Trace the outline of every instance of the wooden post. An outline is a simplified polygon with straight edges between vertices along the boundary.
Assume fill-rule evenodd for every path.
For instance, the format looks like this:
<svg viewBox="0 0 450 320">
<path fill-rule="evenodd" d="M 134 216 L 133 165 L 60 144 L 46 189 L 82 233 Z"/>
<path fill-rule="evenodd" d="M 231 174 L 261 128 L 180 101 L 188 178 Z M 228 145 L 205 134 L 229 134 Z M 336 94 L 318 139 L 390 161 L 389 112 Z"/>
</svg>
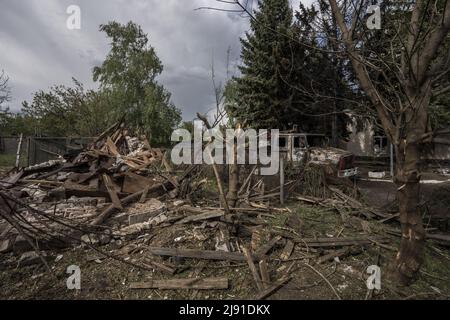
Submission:
<svg viewBox="0 0 450 320">
<path fill-rule="evenodd" d="M 228 203 L 227 198 L 224 191 L 223 183 L 222 179 L 218 170 L 218 168 L 213 159 L 212 160 L 212 165 L 213 169 L 217 182 L 222 204 L 226 213 L 226 214 L 230 214 L 230 211 Z M 201 114 L 197 113 L 197 117 L 201 120 L 202 120 L 205 125 L 207 129 L 212 129 L 212 128 L 207 119 L 206 116 L 202 116 Z M 210 157 L 212 158 L 212 156 L 210 153 Z"/>
<path fill-rule="evenodd" d="M 27 139 L 27 145 L 26 149 L 27 155 L 27 162 L 26 166 L 29 167 L 30 165 L 30 153 L 31 143 L 31 139 L 29 136 Z"/>
<path fill-rule="evenodd" d="M 16 155 L 16 160 L 15 167 L 18 168 L 19 168 L 20 162 L 21 151 L 23 138 L 23 132 L 20 136 Z"/>
<path fill-rule="evenodd" d="M 285 196 L 284 191 L 285 180 L 284 163 L 284 159 L 281 155 L 280 157 L 280 201 L 281 205 L 284 205 Z"/>
<path fill-rule="evenodd" d="M 394 148 L 393 144 L 391 142 L 390 147 L 390 170 L 391 178 L 394 179 Z"/>
</svg>

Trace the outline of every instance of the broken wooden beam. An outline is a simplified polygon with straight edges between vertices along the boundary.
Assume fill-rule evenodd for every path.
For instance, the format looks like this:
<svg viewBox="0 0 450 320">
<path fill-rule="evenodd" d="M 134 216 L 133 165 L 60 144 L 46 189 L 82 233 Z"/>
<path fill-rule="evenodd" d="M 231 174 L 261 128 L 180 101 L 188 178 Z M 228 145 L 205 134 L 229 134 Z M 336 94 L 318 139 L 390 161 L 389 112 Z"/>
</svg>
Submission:
<svg viewBox="0 0 450 320">
<path fill-rule="evenodd" d="M 245 256 L 241 253 L 237 252 L 213 251 L 205 250 L 189 249 L 167 248 L 151 247 L 148 249 L 151 254 L 161 256 L 167 256 L 185 258 L 190 258 L 208 260 L 219 260 L 236 261 L 243 262 L 247 261 Z M 257 262 L 257 257 L 253 256 L 253 260 Z"/>
<path fill-rule="evenodd" d="M 284 277 L 282 278 L 274 283 L 274 284 L 256 295 L 256 300 L 262 300 L 267 298 L 272 295 L 277 291 L 280 289 L 289 282 L 292 278 L 293 277 Z"/>
<path fill-rule="evenodd" d="M 328 238 L 302 238 L 291 233 L 277 230 L 273 230 L 272 233 L 280 235 L 295 242 L 298 246 L 314 248 L 340 247 L 360 245 L 369 245 L 375 242 L 382 243 L 389 243 L 391 239 L 384 237 L 350 237 Z"/>
<path fill-rule="evenodd" d="M 193 289 L 198 290 L 219 290 L 228 289 L 229 285 L 229 280 L 226 278 L 195 278 L 193 279 L 180 279 L 158 280 L 151 280 L 147 282 L 136 282 L 130 284 L 130 289 L 149 289 L 172 290 L 177 290 L 181 289 L 185 290 L 189 290 Z"/>
<path fill-rule="evenodd" d="M 126 205 L 139 200 L 146 191 L 149 195 L 153 193 L 160 192 L 166 192 L 167 190 L 171 190 L 172 184 L 167 181 L 166 182 L 152 186 L 147 190 L 146 188 L 131 195 L 125 198 L 121 199 L 122 205 Z M 113 205 L 112 205 L 105 210 L 96 218 L 91 222 L 91 225 L 101 225 L 105 221 L 113 214 L 116 212 L 117 208 Z M 177 181 L 180 182 L 187 178 L 194 170 L 196 167 L 192 164 Z"/>
<path fill-rule="evenodd" d="M 282 237 L 280 236 L 276 236 L 272 239 L 266 244 L 260 247 L 256 252 L 256 256 L 263 256 L 267 255 L 278 242 L 282 240 Z"/>
<path fill-rule="evenodd" d="M 189 216 L 177 222 L 176 224 L 183 224 L 200 221 L 206 220 L 223 217 L 224 216 L 224 212 L 220 210 L 215 210 L 217 211 L 213 211 L 202 213 L 197 215 Z"/>
<path fill-rule="evenodd" d="M 254 279 L 258 290 L 260 291 L 264 290 L 264 286 L 260 276 L 252 258 L 252 256 L 249 249 L 245 247 L 242 247 L 248 265 L 252 275 Z"/>
<path fill-rule="evenodd" d="M 155 268 L 170 274 L 172 275 L 176 273 L 176 267 L 174 267 L 174 266 L 161 263 L 151 260 L 148 258 L 147 258 L 143 261 L 145 261 L 144 265 L 149 268 Z"/>
<path fill-rule="evenodd" d="M 108 174 L 104 174 L 102 175 L 103 181 L 107 189 L 109 195 L 113 204 L 115 207 L 116 208 L 120 210 L 123 210 L 123 207 L 119 198 L 117 192 L 113 183 L 110 176 L 106 175 Z"/>
<path fill-rule="evenodd" d="M 332 252 L 320 257 L 317 261 L 317 264 L 321 264 L 331 260 L 333 260 L 337 258 L 343 258 L 349 255 L 362 253 L 362 251 L 361 247 L 352 247 L 348 248 L 345 248 L 338 250 Z"/>
<path fill-rule="evenodd" d="M 293 252 L 295 247 L 295 243 L 291 240 L 287 240 L 286 244 L 280 256 L 280 258 L 282 261 L 286 261 L 289 259 Z"/>
<path fill-rule="evenodd" d="M 259 262 L 259 266 L 261 277 L 263 284 L 264 288 L 267 289 L 270 285 L 270 275 L 268 269 L 267 259 L 265 258 L 264 258 Z"/>
</svg>

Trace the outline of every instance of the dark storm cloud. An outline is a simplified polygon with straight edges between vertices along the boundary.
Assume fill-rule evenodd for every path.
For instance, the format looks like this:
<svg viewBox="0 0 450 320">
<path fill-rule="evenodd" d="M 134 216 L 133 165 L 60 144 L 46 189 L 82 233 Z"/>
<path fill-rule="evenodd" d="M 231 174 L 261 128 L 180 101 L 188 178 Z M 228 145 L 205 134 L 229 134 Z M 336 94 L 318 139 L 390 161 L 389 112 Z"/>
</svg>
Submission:
<svg viewBox="0 0 450 320">
<path fill-rule="evenodd" d="M 231 63 L 230 72 L 234 74 L 240 51 L 239 37 L 248 29 L 248 20 L 232 14 L 214 11 L 195 11 L 196 8 L 206 5 L 217 5 L 211 0 L 99 0 L 95 1 L 83 0 L 0 0 L 0 67 L 9 75 L 13 98 L 10 104 L 11 109 L 18 111 L 23 100 L 30 100 L 32 93 L 56 84 L 70 85 L 72 77 L 78 78 L 88 88 L 95 88 L 91 73 L 93 67 L 100 64 L 108 51 L 108 40 L 98 30 L 100 24 L 113 20 L 124 23 L 131 20 L 139 24 L 149 36 L 152 45 L 165 66 L 163 74 L 158 79 L 171 91 L 174 103 L 181 108 L 185 119 L 192 119 L 197 111 L 204 112 L 213 107 L 214 100 L 211 82 L 211 66 L 214 55 L 216 74 L 218 81 L 225 81 L 226 77 L 227 48 L 231 48 Z M 67 8 L 71 4 L 79 5 L 81 9 L 81 30 L 70 30 L 66 28 Z"/>
</svg>

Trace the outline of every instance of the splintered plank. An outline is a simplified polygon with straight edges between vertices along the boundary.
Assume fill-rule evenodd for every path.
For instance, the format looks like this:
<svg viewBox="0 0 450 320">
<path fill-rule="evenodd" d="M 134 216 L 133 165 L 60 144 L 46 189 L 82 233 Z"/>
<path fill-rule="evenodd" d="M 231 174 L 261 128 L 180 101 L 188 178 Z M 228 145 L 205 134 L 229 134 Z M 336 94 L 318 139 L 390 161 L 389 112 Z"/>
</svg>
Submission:
<svg viewBox="0 0 450 320">
<path fill-rule="evenodd" d="M 117 148 L 116 144 L 114 143 L 110 137 L 108 137 L 106 143 L 111 154 L 113 154 L 115 156 L 119 156 L 120 154 L 120 153 Z"/>
<path fill-rule="evenodd" d="M 228 289 L 229 285 L 229 280 L 226 278 L 196 278 L 192 279 L 180 279 L 158 280 L 151 280 L 147 282 L 138 282 L 130 284 L 130 289 L 149 289 L 172 290 L 176 290 L 180 289 L 187 290 L 193 289 L 198 290 L 217 290 Z"/>
<path fill-rule="evenodd" d="M 273 233 L 281 235 L 284 237 L 293 241 L 299 246 L 313 248 L 331 248 L 336 247 L 357 246 L 361 246 L 373 244 L 375 242 L 382 243 L 386 243 L 391 242 L 389 238 L 373 236 L 373 237 L 368 236 L 366 237 L 349 237 L 327 238 L 302 238 L 287 232 L 276 230 L 278 231 L 272 231 Z"/>
<path fill-rule="evenodd" d="M 165 265 L 167 264 L 157 262 L 146 258 L 145 261 L 146 262 L 145 266 L 147 264 L 151 266 L 148 267 L 151 267 L 156 268 L 160 270 L 168 273 L 173 275 L 176 271 L 176 269 L 174 266 L 170 265 Z"/>
<path fill-rule="evenodd" d="M 213 211 L 209 212 L 206 212 L 198 215 L 190 216 L 187 217 L 176 223 L 177 224 L 183 224 L 200 221 L 212 219 L 217 218 L 224 216 L 224 212 L 222 211 Z"/>
<path fill-rule="evenodd" d="M 255 299 L 258 300 L 262 300 L 267 298 L 272 295 L 280 289 L 290 281 L 293 278 L 288 276 L 282 278 L 276 282 L 271 286 L 262 291 L 263 292 L 258 293 Z"/>
<path fill-rule="evenodd" d="M 374 241 L 381 243 L 386 243 L 390 241 L 389 239 L 385 238 L 370 237 L 364 238 L 363 237 L 359 238 L 355 237 L 356 238 L 325 238 L 311 239 L 307 239 L 293 240 L 299 245 L 315 248 L 326 247 L 339 247 L 363 245 L 368 245 L 373 244 Z"/>
<path fill-rule="evenodd" d="M 267 255 L 278 242 L 282 240 L 282 237 L 280 236 L 276 236 L 266 244 L 259 248 L 256 253 L 257 256 L 263 256 Z"/>
<path fill-rule="evenodd" d="M 125 175 L 124 180 L 122 191 L 123 192 L 132 194 L 152 187 L 155 183 L 152 179 L 135 174 L 131 172 L 127 172 Z"/>
<path fill-rule="evenodd" d="M 349 247 L 338 250 L 336 250 L 332 252 L 320 257 L 317 261 L 317 264 L 321 264 L 334 259 L 337 258 L 342 258 L 351 254 L 358 254 L 362 252 L 362 248 L 356 246 L 354 247 Z"/>
<path fill-rule="evenodd" d="M 6 189 L 14 187 L 14 186 L 21 178 L 24 174 L 24 172 L 25 171 L 21 170 L 17 173 L 12 175 L 5 180 L 0 182 L 0 186 L 6 188 Z"/>
<path fill-rule="evenodd" d="M 282 253 L 281 254 L 280 259 L 284 261 L 287 261 L 290 257 L 291 256 L 295 246 L 295 244 L 293 241 L 289 240 L 287 240 L 287 242 L 284 248 Z"/>
<path fill-rule="evenodd" d="M 259 291 L 260 291 L 264 290 L 264 286 L 262 282 L 261 278 L 254 263 L 250 252 L 247 248 L 243 247 L 244 254 L 246 258 L 249 268 L 254 279 L 257 287 Z"/>
<path fill-rule="evenodd" d="M 116 208 L 121 210 L 124 208 L 123 207 L 120 200 L 114 187 L 114 185 L 111 179 L 108 175 L 104 174 L 103 175 L 103 180 L 106 187 L 110 196 L 112 202 Z"/>
<path fill-rule="evenodd" d="M 261 277 L 263 284 L 264 288 L 267 289 L 270 285 L 270 275 L 268 270 L 268 266 L 266 258 L 264 258 L 259 262 L 259 266 Z"/>
<path fill-rule="evenodd" d="M 150 247 L 149 252 L 154 255 L 163 256 L 168 256 L 186 258 L 190 258 L 208 260 L 223 260 L 232 261 L 247 262 L 246 258 L 243 253 L 235 252 L 215 251 L 188 249 L 166 248 Z M 254 261 L 256 259 L 253 255 Z"/>
</svg>

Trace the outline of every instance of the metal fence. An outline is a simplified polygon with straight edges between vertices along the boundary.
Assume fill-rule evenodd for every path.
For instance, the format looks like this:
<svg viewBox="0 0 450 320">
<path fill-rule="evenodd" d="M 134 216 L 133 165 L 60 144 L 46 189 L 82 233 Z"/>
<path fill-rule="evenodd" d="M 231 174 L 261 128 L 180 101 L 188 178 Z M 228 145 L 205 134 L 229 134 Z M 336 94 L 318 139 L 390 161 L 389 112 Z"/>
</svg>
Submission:
<svg viewBox="0 0 450 320">
<path fill-rule="evenodd" d="M 15 167 L 16 157 L 17 151 L 20 138 L 18 137 L 0 137 L 0 167 Z M 26 150 L 25 144 L 23 142 L 21 148 L 20 166 L 24 166 L 28 165 L 27 155 Z"/>
<path fill-rule="evenodd" d="M 95 139 L 91 137 L 81 137 L 77 138 L 65 137 L 24 137 L 21 145 L 20 156 L 20 167 L 29 166 L 55 159 L 59 156 L 63 155 L 72 150 L 82 149 Z M 17 152 L 20 139 L 19 137 L 0 137 L 0 166 L 11 167 L 15 166 Z"/>
</svg>

